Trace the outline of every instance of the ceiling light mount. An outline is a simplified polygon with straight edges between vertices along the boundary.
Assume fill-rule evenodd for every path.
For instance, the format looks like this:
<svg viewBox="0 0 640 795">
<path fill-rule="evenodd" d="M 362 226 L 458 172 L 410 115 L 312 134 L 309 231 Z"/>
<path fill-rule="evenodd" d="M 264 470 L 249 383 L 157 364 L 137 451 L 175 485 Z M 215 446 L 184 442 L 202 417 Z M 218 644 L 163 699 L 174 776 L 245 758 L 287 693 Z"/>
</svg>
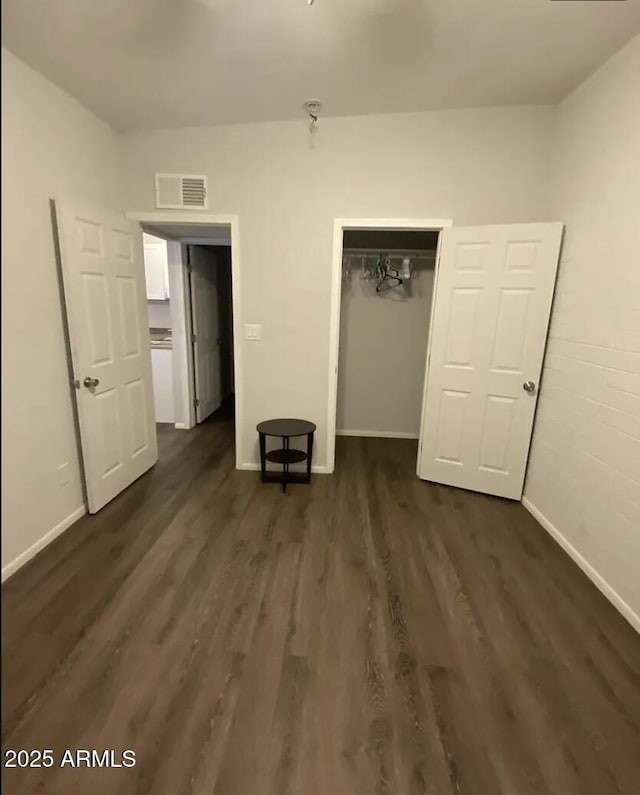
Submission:
<svg viewBox="0 0 640 795">
<path fill-rule="evenodd" d="M 310 120 L 309 129 L 310 133 L 314 132 L 318 125 L 319 114 L 322 108 L 322 103 L 316 99 L 308 99 L 303 104 L 303 109 L 308 115 Z"/>
</svg>

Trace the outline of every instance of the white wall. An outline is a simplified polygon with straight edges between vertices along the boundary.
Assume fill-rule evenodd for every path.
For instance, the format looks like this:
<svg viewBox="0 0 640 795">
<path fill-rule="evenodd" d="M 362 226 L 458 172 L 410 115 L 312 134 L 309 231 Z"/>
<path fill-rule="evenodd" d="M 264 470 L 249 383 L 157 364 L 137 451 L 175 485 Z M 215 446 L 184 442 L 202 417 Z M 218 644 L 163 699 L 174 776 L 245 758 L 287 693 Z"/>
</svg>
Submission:
<svg viewBox="0 0 640 795">
<path fill-rule="evenodd" d="M 172 312 L 170 300 L 161 302 L 155 301 L 147 301 L 147 312 L 149 328 L 163 328 L 172 329 Z"/>
<path fill-rule="evenodd" d="M 640 37 L 636 37 L 558 107 L 553 147 L 552 178 L 552 216 L 567 223 L 525 494 L 527 503 L 640 630 L 640 90 Z"/>
<path fill-rule="evenodd" d="M 363 281 L 359 260 L 355 259 L 351 277 L 343 281 L 341 302 L 340 343 L 337 406 L 337 430 L 355 435 L 386 434 L 418 438 L 420 425 L 428 334 L 434 280 L 435 252 L 430 260 L 421 261 L 415 270 L 415 276 L 406 285 L 378 294 L 375 282 Z"/>
<path fill-rule="evenodd" d="M 119 206 L 117 140 L 110 128 L 57 87 L 3 49 L 2 54 L 2 343 L 3 365 L 2 392 L 2 568 L 4 578 L 30 554 L 84 511 L 73 420 L 49 208 L 49 197 L 69 198 L 110 207 Z"/>
<path fill-rule="evenodd" d="M 458 224 L 534 221 L 548 219 L 542 174 L 548 149 L 552 110 L 546 107 L 448 111 L 322 120 L 311 148 L 306 121 L 246 125 L 126 134 L 121 138 L 126 210 L 154 210 L 154 172 L 205 173 L 209 179 L 209 212 L 238 214 L 241 252 L 243 323 L 262 323 L 262 341 L 244 343 L 244 410 L 238 421 L 243 425 L 243 463 L 257 462 L 256 422 L 274 416 L 300 416 L 318 423 L 315 464 L 326 464 L 326 422 L 328 401 L 329 315 L 333 221 L 334 217 L 451 217 Z"/>
<path fill-rule="evenodd" d="M 175 423 L 173 350 L 169 349 L 153 348 L 151 352 L 151 357 L 153 381 L 153 389 L 155 416 L 156 423 Z"/>
</svg>

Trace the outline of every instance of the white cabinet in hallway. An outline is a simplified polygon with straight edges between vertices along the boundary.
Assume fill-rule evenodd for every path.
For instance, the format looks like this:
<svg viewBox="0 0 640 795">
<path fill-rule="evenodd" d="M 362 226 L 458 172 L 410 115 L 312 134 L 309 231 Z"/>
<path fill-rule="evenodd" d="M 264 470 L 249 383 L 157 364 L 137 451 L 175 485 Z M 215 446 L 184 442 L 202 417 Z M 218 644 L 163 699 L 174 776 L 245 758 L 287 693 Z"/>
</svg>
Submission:
<svg viewBox="0 0 640 795">
<path fill-rule="evenodd" d="M 148 234 L 144 233 L 143 239 L 144 245 L 144 258 L 147 296 L 147 300 L 169 300 L 168 263 L 166 241 Z"/>
<path fill-rule="evenodd" d="M 173 388 L 173 351 L 169 348 L 152 348 L 151 353 L 152 362 L 155 417 L 157 423 L 175 423 Z"/>
</svg>

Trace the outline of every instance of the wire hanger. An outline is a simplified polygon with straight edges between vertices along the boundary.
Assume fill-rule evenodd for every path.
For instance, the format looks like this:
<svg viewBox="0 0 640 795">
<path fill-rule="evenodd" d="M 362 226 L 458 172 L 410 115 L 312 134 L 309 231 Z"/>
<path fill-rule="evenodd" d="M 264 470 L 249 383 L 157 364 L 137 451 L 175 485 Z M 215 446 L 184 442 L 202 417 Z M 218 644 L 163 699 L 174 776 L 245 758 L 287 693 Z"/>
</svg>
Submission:
<svg viewBox="0 0 640 795">
<path fill-rule="evenodd" d="M 403 284 L 403 280 L 400 276 L 399 272 L 396 268 L 392 267 L 388 256 L 383 259 L 383 255 L 381 254 L 378 261 L 377 268 L 379 280 L 376 286 L 376 292 L 379 293 L 387 291 Z"/>
</svg>

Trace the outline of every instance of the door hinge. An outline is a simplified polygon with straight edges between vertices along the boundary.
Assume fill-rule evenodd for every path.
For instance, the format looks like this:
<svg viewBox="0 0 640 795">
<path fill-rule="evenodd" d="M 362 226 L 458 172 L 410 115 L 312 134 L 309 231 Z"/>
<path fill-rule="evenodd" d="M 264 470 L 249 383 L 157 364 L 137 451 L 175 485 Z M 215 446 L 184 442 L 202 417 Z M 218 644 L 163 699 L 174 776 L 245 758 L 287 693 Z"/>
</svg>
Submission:
<svg viewBox="0 0 640 795">
<path fill-rule="evenodd" d="M 192 343 L 196 343 L 197 341 L 197 337 L 195 333 L 192 333 L 191 336 L 191 341 Z"/>
<path fill-rule="evenodd" d="M 194 398 L 193 404 L 194 402 L 194 407 L 198 408 L 200 404 L 198 399 L 196 398 Z"/>
</svg>

